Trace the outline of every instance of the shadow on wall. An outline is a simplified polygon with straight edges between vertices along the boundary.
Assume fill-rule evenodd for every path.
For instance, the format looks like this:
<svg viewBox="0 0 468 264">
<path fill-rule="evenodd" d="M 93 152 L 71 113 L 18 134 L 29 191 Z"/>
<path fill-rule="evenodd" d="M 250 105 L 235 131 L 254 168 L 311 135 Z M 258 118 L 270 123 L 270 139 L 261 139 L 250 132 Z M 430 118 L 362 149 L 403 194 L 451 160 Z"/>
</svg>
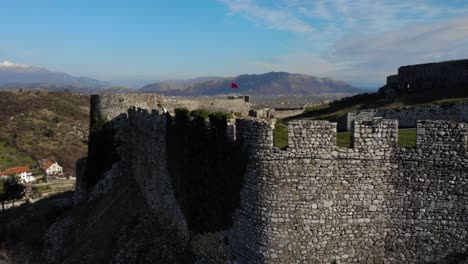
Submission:
<svg viewBox="0 0 468 264">
<path fill-rule="evenodd" d="M 85 175 L 86 175 L 85 185 L 87 189 L 94 186 L 97 182 L 103 178 L 105 172 L 110 170 L 113 164 L 117 162 L 119 159 L 117 148 L 121 142 L 116 142 L 115 138 L 117 123 L 126 118 L 126 114 L 122 114 L 110 121 L 99 115 L 98 117 L 91 116 L 89 141 L 88 148 L 88 155 Z"/>
<path fill-rule="evenodd" d="M 168 169 L 177 200 L 187 221 L 190 230 L 198 232 L 211 232 L 223 230 L 231 226 L 233 214 L 240 202 L 240 192 L 248 158 L 246 152 L 241 150 L 241 143 L 232 141 L 226 136 L 228 115 L 221 113 L 215 113 L 209 114 L 203 110 L 199 110 L 190 112 L 186 109 L 176 109 L 175 119 L 168 116 L 166 139 L 166 145 Z"/>
</svg>

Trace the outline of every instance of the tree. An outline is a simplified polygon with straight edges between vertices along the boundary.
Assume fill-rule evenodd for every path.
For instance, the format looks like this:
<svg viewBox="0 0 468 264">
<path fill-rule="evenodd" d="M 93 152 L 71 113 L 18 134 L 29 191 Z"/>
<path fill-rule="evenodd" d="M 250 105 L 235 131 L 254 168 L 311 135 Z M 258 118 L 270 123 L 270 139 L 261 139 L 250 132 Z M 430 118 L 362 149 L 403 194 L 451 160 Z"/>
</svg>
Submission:
<svg viewBox="0 0 468 264">
<path fill-rule="evenodd" d="M 4 183 L 6 180 L 2 178 L 0 181 L 0 199 L 2 203 L 2 213 L 4 210 L 4 204 L 7 199 L 4 188 Z"/>
<path fill-rule="evenodd" d="M 6 200 L 12 200 L 13 204 L 13 208 L 14 206 L 14 200 L 23 198 L 25 191 L 25 186 L 19 182 L 17 177 L 12 175 L 10 175 L 7 180 L 3 183 L 3 187 L 6 198 Z"/>
</svg>

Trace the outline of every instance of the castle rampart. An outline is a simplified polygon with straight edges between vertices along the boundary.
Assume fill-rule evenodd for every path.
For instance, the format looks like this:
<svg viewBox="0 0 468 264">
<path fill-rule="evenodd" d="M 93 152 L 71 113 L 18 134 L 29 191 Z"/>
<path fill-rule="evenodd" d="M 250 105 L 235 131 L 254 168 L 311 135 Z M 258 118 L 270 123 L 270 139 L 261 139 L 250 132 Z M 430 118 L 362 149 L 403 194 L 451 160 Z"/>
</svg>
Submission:
<svg viewBox="0 0 468 264">
<path fill-rule="evenodd" d="M 248 159 L 240 193 L 240 202 L 234 214 L 232 225 L 223 231 L 227 236 L 226 242 L 219 242 L 217 248 L 223 248 L 224 258 L 239 263 L 289 263 L 293 262 L 312 263 L 415 263 L 438 262 L 452 255 L 467 254 L 468 242 L 468 156 L 465 150 L 468 130 L 467 124 L 448 121 L 420 121 L 417 126 L 417 148 L 397 148 L 398 124 L 397 120 L 376 119 L 364 121 L 356 120 L 351 128 L 353 143 L 351 148 L 336 147 L 336 124 L 327 121 L 305 120 L 291 121 L 288 125 L 288 148 L 280 149 L 273 146 L 274 120 L 239 118 L 235 124 L 235 143 L 241 145 L 248 155 Z M 125 143 L 129 157 L 127 163 L 130 173 L 137 181 L 149 205 L 169 223 L 186 236 L 195 231 L 189 229 L 180 208 L 180 202 L 176 199 L 170 173 L 167 169 L 167 117 L 156 112 L 132 108 L 128 112 L 128 136 Z"/>
<path fill-rule="evenodd" d="M 131 106 L 144 109 L 157 109 L 161 111 L 165 110 L 174 113 L 174 109 L 183 107 L 190 110 L 203 109 L 210 111 L 218 111 L 248 115 L 251 105 L 248 96 L 244 97 L 244 96 L 233 98 L 186 98 L 168 97 L 158 94 L 104 94 L 100 95 L 91 95 L 91 111 L 93 116 L 101 115 L 110 120 L 122 113 L 126 113 Z"/>
<path fill-rule="evenodd" d="M 465 89 L 468 85 L 468 60 L 463 60 L 446 61 L 442 62 L 403 66 L 398 69 L 398 75 L 387 76 L 387 84 L 379 89 L 379 93 L 387 97 L 393 97 L 400 94 L 425 91 L 430 90 L 439 91 L 443 93 L 449 90 Z"/>
<path fill-rule="evenodd" d="M 373 121 L 355 122 L 354 147 L 349 149 L 336 147 L 336 124 L 325 121 L 295 121 L 289 123 L 289 144 L 294 143 L 284 151 L 271 147 L 268 135 L 271 127 L 263 121 L 251 126 L 244 127 L 253 121 L 238 120 L 246 137 L 251 139 L 254 166 L 247 171 L 241 195 L 242 201 L 235 223 L 233 239 L 238 247 L 233 249 L 234 254 L 240 259 L 261 263 L 284 263 L 292 260 L 311 263 L 336 262 L 380 263 L 384 259 L 392 263 L 438 261 L 445 256 L 466 251 L 466 239 L 468 223 L 465 213 L 467 198 L 468 161 L 465 149 L 467 126 L 453 122 L 433 121 L 421 122 L 418 126 L 418 147 L 414 149 L 397 149 L 397 121 L 377 119 Z M 264 136 L 259 139 L 256 132 Z M 253 234 L 260 239 L 252 239 Z"/>
</svg>

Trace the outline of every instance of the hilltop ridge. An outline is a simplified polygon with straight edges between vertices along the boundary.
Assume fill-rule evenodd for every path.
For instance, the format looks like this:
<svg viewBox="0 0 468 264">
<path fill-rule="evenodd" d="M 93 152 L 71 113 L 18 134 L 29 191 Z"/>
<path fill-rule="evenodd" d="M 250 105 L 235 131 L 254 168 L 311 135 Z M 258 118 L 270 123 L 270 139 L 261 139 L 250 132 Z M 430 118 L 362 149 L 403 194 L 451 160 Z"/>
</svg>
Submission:
<svg viewBox="0 0 468 264">
<path fill-rule="evenodd" d="M 212 95 L 225 94 L 233 92 L 254 95 L 268 95 L 291 94 L 316 95 L 333 94 L 356 94 L 365 92 L 342 81 L 334 80 L 330 78 L 323 78 L 301 74 L 293 74 L 285 72 L 270 72 L 262 74 L 245 74 L 234 77 L 228 77 L 224 78 L 218 77 L 196 79 L 186 82 L 161 82 L 150 84 L 139 90 L 143 93 L 160 93 L 166 95 Z M 238 89 L 231 89 L 231 82 L 238 84 Z"/>
</svg>

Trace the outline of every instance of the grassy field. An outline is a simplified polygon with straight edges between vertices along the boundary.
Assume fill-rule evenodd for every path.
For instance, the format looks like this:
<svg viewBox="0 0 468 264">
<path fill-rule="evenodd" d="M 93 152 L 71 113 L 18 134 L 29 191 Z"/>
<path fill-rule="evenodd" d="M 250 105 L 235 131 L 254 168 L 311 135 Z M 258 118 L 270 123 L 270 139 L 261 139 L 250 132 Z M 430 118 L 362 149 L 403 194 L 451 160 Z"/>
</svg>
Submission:
<svg viewBox="0 0 468 264">
<path fill-rule="evenodd" d="M 408 129 L 399 129 L 398 134 L 398 147 L 413 148 L 416 146 L 416 128 L 410 128 Z M 278 147 L 282 149 L 286 148 L 288 143 L 287 139 L 288 135 L 287 126 L 281 124 L 277 124 L 274 131 L 274 146 Z M 351 132 L 337 132 L 337 147 L 343 147 L 347 148 L 351 147 Z"/>
<path fill-rule="evenodd" d="M 401 147 L 413 148 L 416 147 L 416 128 L 410 128 L 406 129 L 399 129 L 398 132 L 398 145 Z"/>
<path fill-rule="evenodd" d="M 468 89 L 449 89 L 444 91 L 436 90 L 428 90 L 423 92 L 406 94 L 393 98 L 388 98 L 380 97 L 377 93 L 369 94 L 363 94 L 345 98 L 333 102 L 333 103 L 315 106 L 311 107 L 307 107 L 303 114 L 285 119 L 287 121 L 297 119 L 304 119 L 327 120 L 337 122 L 349 112 L 360 110 L 382 108 L 400 108 L 409 106 L 424 105 L 438 105 L 452 103 L 468 102 Z"/>
<path fill-rule="evenodd" d="M 22 166 L 33 166 L 37 165 L 34 159 L 28 155 L 24 153 L 13 147 L 9 146 L 4 142 L 0 142 L 0 171 L 2 171 L 8 168 Z"/>
<path fill-rule="evenodd" d="M 274 146 L 275 146 L 281 149 L 287 147 L 288 143 L 288 135 L 287 126 L 280 123 L 278 123 L 275 125 L 274 136 Z"/>
<path fill-rule="evenodd" d="M 351 147 L 351 133 L 349 132 L 338 132 L 337 135 L 337 146 L 342 147 L 348 148 Z"/>
</svg>

